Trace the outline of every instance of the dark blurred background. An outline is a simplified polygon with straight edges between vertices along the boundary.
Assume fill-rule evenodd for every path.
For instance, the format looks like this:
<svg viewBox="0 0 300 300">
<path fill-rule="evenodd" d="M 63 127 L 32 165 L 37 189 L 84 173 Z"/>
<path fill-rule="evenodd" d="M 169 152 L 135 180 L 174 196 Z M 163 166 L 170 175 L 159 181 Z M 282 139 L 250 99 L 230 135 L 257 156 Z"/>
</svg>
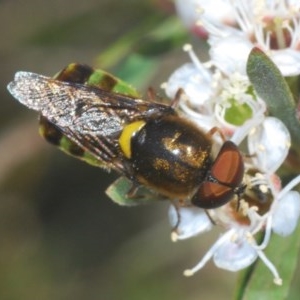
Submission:
<svg viewBox="0 0 300 300">
<path fill-rule="evenodd" d="M 235 275 L 218 269 L 210 263 L 192 278 L 182 277 L 183 270 L 196 264 L 214 240 L 215 234 L 207 234 L 184 242 L 172 243 L 167 215 L 169 203 L 156 203 L 132 208 L 120 207 L 107 198 L 104 191 L 117 177 L 67 156 L 46 143 L 38 135 L 37 114 L 24 108 L 7 93 L 6 86 L 19 69 L 51 76 L 71 62 L 79 62 L 106 69 L 123 75 L 142 92 L 150 85 L 158 88 L 179 65 L 188 60 L 180 46 L 157 51 L 156 56 L 147 56 L 147 47 L 139 50 L 145 60 L 143 80 L 136 80 L 135 72 L 128 71 L 130 63 L 141 58 L 133 55 L 137 51 L 135 46 L 127 43 L 142 28 L 153 28 L 171 16 L 170 3 L 159 1 L 118 0 L 52 1 L 29 0 L 25 1 L 1 0 L 0 5 L 0 74 L 1 78 L 0 189 L 0 299 L 38 299 L 42 300 L 59 299 L 152 299 L 230 299 L 233 292 Z M 152 44 L 151 36 L 139 45 Z M 115 44 L 121 40 L 121 47 Z"/>
</svg>

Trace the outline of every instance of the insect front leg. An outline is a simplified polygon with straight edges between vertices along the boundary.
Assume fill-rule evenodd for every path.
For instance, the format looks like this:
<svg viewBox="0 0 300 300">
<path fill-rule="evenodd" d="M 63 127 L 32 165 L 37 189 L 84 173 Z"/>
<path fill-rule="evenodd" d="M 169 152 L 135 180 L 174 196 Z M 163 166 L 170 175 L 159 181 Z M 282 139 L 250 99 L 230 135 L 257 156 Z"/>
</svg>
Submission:
<svg viewBox="0 0 300 300">
<path fill-rule="evenodd" d="M 207 137 L 208 135 L 211 139 L 215 134 L 217 134 L 221 137 L 223 144 L 226 140 L 226 137 L 225 136 L 220 128 L 215 126 L 216 127 L 211 128 L 207 133 Z"/>
</svg>

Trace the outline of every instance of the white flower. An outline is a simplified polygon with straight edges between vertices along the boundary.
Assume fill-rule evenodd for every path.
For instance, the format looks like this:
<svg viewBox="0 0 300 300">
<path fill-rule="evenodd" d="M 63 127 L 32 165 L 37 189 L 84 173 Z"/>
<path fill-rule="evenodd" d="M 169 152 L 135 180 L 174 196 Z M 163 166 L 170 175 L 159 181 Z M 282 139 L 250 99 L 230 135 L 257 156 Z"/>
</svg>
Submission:
<svg viewBox="0 0 300 300">
<path fill-rule="evenodd" d="M 203 63 L 198 59 L 190 45 L 185 45 L 184 49 L 189 55 L 192 62 L 177 69 L 164 86 L 168 97 L 174 98 L 179 89 L 183 90 L 179 102 L 179 107 L 185 116 L 198 123 L 201 128 L 211 133 L 214 127 L 219 128 L 225 137 L 238 145 L 247 138 L 249 157 L 244 158 L 245 171 L 243 181 L 246 186 L 245 190 L 239 199 L 234 199 L 219 208 L 206 210 L 195 207 L 171 207 L 169 213 L 170 221 L 173 228 L 172 237 L 174 241 L 189 238 L 208 231 L 216 224 L 224 231 L 195 267 L 185 271 L 185 275 L 190 276 L 203 267 L 211 258 L 219 268 L 234 271 L 238 271 L 250 265 L 259 257 L 272 273 L 276 284 L 281 284 L 281 279 L 276 267 L 266 256 L 263 251 L 268 245 L 272 232 L 286 237 L 296 229 L 300 213 L 300 194 L 292 189 L 300 183 L 300 175 L 295 178 L 282 189 L 280 179 L 275 173 L 286 158 L 291 144 L 290 134 L 284 124 L 274 117 L 266 117 L 266 103 L 255 94 L 246 73 L 247 57 L 254 46 L 261 48 L 276 64 L 284 76 L 300 75 L 300 2 L 272 0 L 264 1 L 250 0 L 207 1 L 196 0 L 184 1 L 176 0 L 176 6 L 179 14 L 184 18 L 187 25 L 196 32 L 194 24 L 199 25 L 201 35 L 205 27 L 208 37 L 210 60 Z M 216 9 L 221 7 L 221 3 L 227 6 L 223 11 L 232 15 L 227 18 L 222 14 L 214 16 Z M 255 234 L 265 231 L 263 241 L 258 245 L 255 239 Z M 209 6 L 215 7 L 210 11 Z"/>
<path fill-rule="evenodd" d="M 213 223 L 218 225 L 225 230 L 196 266 L 183 272 L 186 276 L 190 276 L 202 268 L 212 258 L 217 267 L 231 271 L 238 271 L 250 265 L 259 257 L 273 274 L 275 283 L 280 285 L 282 282 L 279 273 L 274 265 L 266 256 L 263 251 L 268 245 L 272 232 L 284 236 L 291 234 L 296 227 L 300 213 L 300 196 L 298 192 L 290 190 L 300 183 L 300 175 L 293 180 L 282 189 L 279 178 L 274 173 L 285 159 L 290 145 L 290 137 L 289 133 L 281 121 L 272 117 L 268 117 L 258 126 L 252 129 L 248 137 L 248 144 L 252 158 L 245 162 L 246 171 L 244 181 L 248 185 L 241 201 L 233 200 L 218 209 L 205 210 L 193 207 L 183 207 L 176 210 L 170 207 L 170 216 L 171 224 L 175 227 L 172 235 L 174 240 L 186 239 L 211 229 Z M 265 230 L 264 240 L 259 246 L 254 237 L 261 230 Z M 246 136 L 245 133 L 237 135 Z"/>
<path fill-rule="evenodd" d="M 191 45 L 185 45 L 184 49 L 189 55 L 192 62 L 184 65 L 176 70 L 170 77 L 167 83 L 163 85 L 167 94 L 170 98 L 174 98 L 179 89 L 183 89 L 185 97 L 180 98 L 179 105 L 184 114 L 189 118 L 193 120 L 202 128 L 207 131 L 214 127 L 220 128 L 224 135 L 229 139 L 238 128 L 247 122 L 251 122 L 255 124 L 260 123 L 265 111 L 265 103 L 251 92 L 249 80 L 242 72 L 235 71 L 226 75 L 224 71 L 217 68 L 211 68 L 218 63 L 211 61 L 202 64 L 194 52 Z"/>
<path fill-rule="evenodd" d="M 202 37 L 208 36 L 204 28 L 198 25 L 197 24 L 203 9 L 204 9 L 206 13 L 211 19 L 226 23 L 230 23 L 234 22 L 233 15 L 233 11 L 231 5 L 225 0 L 206 1 L 202 0 L 175 0 L 175 5 L 176 9 L 184 24 L 189 28 L 195 33 Z M 218 9 L 215 8 L 218 7 Z"/>
<path fill-rule="evenodd" d="M 248 145 L 249 153 L 253 154 L 252 161 L 254 165 L 258 167 L 265 173 L 271 175 L 277 170 L 286 158 L 291 144 L 291 140 L 289 132 L 284 124 L 278 119 L 274 117 L 267 117 L 260 126 L 253 128 L 250 132 L 248 136 Z"/>
<path fill-rule="evenodd" d="M 211 47 L 209 52 L 214 65 L 225 74 L 229 75 L 235 72 L 238 72 L 243 75 L 246 75 L 246 65 L 249 54 L 253 47 L 253 44 L 243 36 L 237 34 L 231 35 L 224 38 L 217 39 L 213 42 L 210 40 Z"/>
<path fill-rule="evenodd" d="M 239 27 L 239 31 L 225 23 L 211 20 L 210 14 L 206 15 L 205 8 L 201 18 L 201 23 L 209 33 L 209 43 L 211 47 L 210 55 L 218 68 L 228 73 L 228 68 L 237 68 L 243 75 L 245 69 L 247 58 L 251 49 L 255 46 L 260 48 L 267 53 L 280 70 L 283 76 L 292 76 L 300 74 L 300 54 L 299 50 L 300 40 L 300 4 L 295 1 L 275 1 L 242 0 L 238 1 L 230 1 L 234 14 L 235 20 Z"/>
<path fill-rule="evenodd" d="M 175 206 L 171 204 L 169 211 L 169 217 L 170 223 L 173 228 L 176 228 L 176 232 L 173 232 L 171 237 L 173 241 L 177 241 L 179 239 L 184 239 L 192 237 L 198 234 L 203 233 L 212 229 L 213 225 L 205 210 L 201 209 L 197 207 L 180 207 L 180 220 L 178 224 L 179 215 L 178 217 L 179 210 L 177 211 Z M 193 222 L 190 221 L 193 220 Z"/>
</svg>

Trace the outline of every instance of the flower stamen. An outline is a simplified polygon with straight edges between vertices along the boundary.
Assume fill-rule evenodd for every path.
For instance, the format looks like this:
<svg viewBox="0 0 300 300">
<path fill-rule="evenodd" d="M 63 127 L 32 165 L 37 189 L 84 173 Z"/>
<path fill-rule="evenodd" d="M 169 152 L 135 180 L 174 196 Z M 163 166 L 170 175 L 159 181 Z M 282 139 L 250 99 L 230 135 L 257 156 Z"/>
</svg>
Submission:
<svg viewBox="0 0 300 300">
<path fill-rule="evenodd" d="M 292 180 L 278 193 L 277 198 L 283 198 L 286 194 L 288 192 L 291 190 L 300 183 L 300 175 L 299 175 Z"/>
<path fill-rule="evenodd" d="M 183 51 L 187 52 L 192 62 L 198 69 L 200 73 L 201 77 L 202 77 L 206 80 L 210 81 L 211 79 L 211 77 L 209 73 L 202 63 L 201 62 L 195 53 L 191 44 L 185 44 L 183 47 Z"/>
<path fill-rule="evenodd" d="M 186 269 L 183 274 L 188 277 L 193 275 L 198 271 L 203 268 L 206 264 L 213 256 L 216 251 L 226 240 L 230 239 L 230 236 L 235 233 L 235 229 L 231 229 L 218 239 L 213 245 L 207 252 L 201 260 L 196 266 L 191 269 Z"/>
<path fill-rule="evenodd" d="M 257 253 L 260 258 L 266 266 L 271 272 L 273 274 L 274 278 L 273 280 L 276 285 L 282 285 L 282 280 L 276 268 L 272 262 L 267 258 L 263 251 L 259 250 L 257 250 Z"/>
</svg>

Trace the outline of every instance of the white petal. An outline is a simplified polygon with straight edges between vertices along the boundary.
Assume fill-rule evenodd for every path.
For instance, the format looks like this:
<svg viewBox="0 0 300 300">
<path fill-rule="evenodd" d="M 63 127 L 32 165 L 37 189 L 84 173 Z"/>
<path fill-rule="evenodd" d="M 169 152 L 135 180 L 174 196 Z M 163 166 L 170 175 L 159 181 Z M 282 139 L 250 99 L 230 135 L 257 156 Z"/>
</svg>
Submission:
<svg viewBox="0 0 300 300">
<path fill-rule="evenodd" d="M 246 74 L 246 65 L 249 54 L 254 45 L 247 39 L 243 36 L 239 35 L 232 35 L 227 37 L 219 39 L 215 41 L 211 39 L 210 41 L 211 45 L 210 53 L 211 59 L 214 65 L 215 65 L 227 75 L 237 72 L 244 75 Z"/>
<path fill-rule="evenodd" d="M 196 21 L 200 19 L 201 15 L 199 9 L 201 8 L 204 10 L 205 16 L 213 20 L 221 22 L 233 22 L 232 6 L 226 1 L 222 0 L 207 1 L 201 0 L 176 0 L 175 3 L 176 9 L 178 14 L 186 26 L 190 28 L 190 27 L 194 26 Z M 215 8 L 218 7 L 218 9 Z"/>
<path fill-rule="evenodd" d="M 177 228 L 177 239 L 186 239 L 196 235 L 207 231 L 211 229 L 213 225 L 204 210 L 196 207 L 180 207 L 179 210 L 180 217 L 179 224 Z M 171 226 L 173 227 L 177 225 L 178 218 L 177 211 L 172 204 L 169 209 L 169 218 Z"/>
<path fill-rule="evenodd" d="M 265 106 L 263 105 L 261 105 L 261 110 L 257 110 L 255 115 L 250 119 L 246 121 L 243 125 L 238 127 L 235 131 L 233 135 L 230 139 L 236 144 L 239 145 L 249 133 L 253 127 L 257 126 L 261 123 L 262 123 L 265 117 L 263 113 L 265 112 Z"/>
<path fill-rule="evenodd" d="M 271 56 L 271 58 L 280 70 L 283 76 L 295 76 L 300 74 L 300 52 L 292 49 L 286 48 L 288 49 L 272 51 Z"/>
<path fill-rule="evenodd" d="M 279 199 L 274 208 L 274 211 L 272 215 L 272 228 L 274 232 L 282 236 L 286 236 L 291 234 L 295 229 L 297 225 L 300 213 L 300 194 L 295 191 L 289 191 L 283 198 Z"/>
<path fill-rule="evenodd" d="M 214 115 L 212 114 L 205 114 L 198 112 L 195 111 L 189 107 L 186 103 L 182 102 L 181 104 L 180 102 L 180 107 L 187 118 L 197 124 L 204 132 L 208 132 L 210 130 L 214 127 L 216 127 L 219 125 L 214 117 Z"/>
<path fill-rule="evenodd" d="M 291 141 L 289 132 L 286 127 L 279 119 L 272 117 L 267 117 L 260 126 L 254 128 L 250 133 L 248 137 L 248 147 L 250 155 L 254 155 L 252 159 L 254 164 L 260 169 L 266 173 L 271 174 L 275 172 L 283 162 L 287 156 Z"/>
<path fill-rule="evenodd" d="M 197 12 L 198 2 L 200 1 L 196 0 L 175 0 L 175 5 L 177 13 L 182 20 L 185 25 L 189 28 L 194 26 L 195 22 L 199 19 L 199 15 Z"/>
<path fill-rule="evenodd" d="M 200 71 L 195 65 L 191 63 L 187 63 L 182 66 L 175 71 L 170 77 L 166 86 L 166 93 L 170 98 L 174 98 L 175 95 L 179 88 L 182 88 L 192 104 L 200 105 L 206 102 L 212 95 L 212 89 L 210 85 L 212 79 L 209 71 L 207 69 L 207 72 L 202 70 Z M 205 72 L 204 74 L 200 72 Z"/>
<path fill-rule="evenodd" d="M 229 1 L 223 0 L 216 0 L 212 1 L 202 0 L 198 0 L 203 8 L 206 17 L 207 17 L 213 20 L 224 23 L 234 23 L 235 19 L 234 18 L 232 5 L 227 2 Z M 185 3 L 186 0 L 184 0 Z"/>
<path fill-rule="evenodd" d="M 227 270 L 232 271 L 238 271 L 247 267 L 253 263 L 256 259 L 258 255 L 256 250 L 252 247 L 245 241 L 239 243 L 235 243 L 230 240 L 225 241 L 216 251 L 214 255 L 214 261 L 217 267 Z"/>
</svg>

